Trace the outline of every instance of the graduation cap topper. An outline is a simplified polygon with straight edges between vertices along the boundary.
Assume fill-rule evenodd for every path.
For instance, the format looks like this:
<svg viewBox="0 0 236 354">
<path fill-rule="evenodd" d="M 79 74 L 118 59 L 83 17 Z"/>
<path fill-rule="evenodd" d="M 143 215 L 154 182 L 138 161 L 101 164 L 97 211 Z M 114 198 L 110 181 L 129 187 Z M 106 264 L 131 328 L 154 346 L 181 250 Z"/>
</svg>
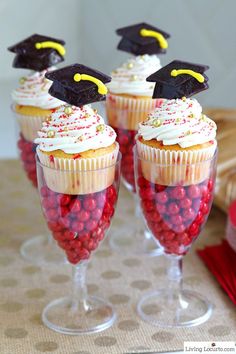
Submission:
<svg viewBox="0 0 236 354">
<path fill-rule="evenodd" d="M 124 51 L 131 53 L 135 55 L 152 54 L 165 53 L 168 47 L 168 43 L 166 39 L 170 37 L 169 34 L 153 26 L 146 23 L 140 23 L 135 25 L 124 27 L 117 30 L 116 33 L 123 37 L 119 43 L 117 48 Z"/>
<path fill-rule="evenodd" d="M 66 52 L 64 46 L 65 42 L 63 40 L 57 39 L 51 37 L 35 34 L 8 48 L 8 50 L 16 54 L 13 63 L 13 67 L 18 68 L 22 68 L 31 69 L 37 71 L 41 71 L 58 63 L 63 61 Z"/>
<path fill-rule="evenodd" d="M 105 84 L 111 81 L 111 77 L 108 76 L 96 70 L 90 68 L 81 64 L 74 64 L 57 70 L 45 73 L 46 78 L 53 81 L 53 82 L 48 92 L 53 96 L 72 105 L 78 106 L 82 106 L 90 103 L 104 100 L 107 92 L 107 88 Z"/>
<path fill-rule="evenodd" d="M 148 77 L 147 77 L 146 81 L 152 82 L 156 82 L 153 94 L 153 98 L 160 98 L 173 99 L 185 97 L 189 97 L 195 94 L 208 88 L 208 77 L 203 73 L 210 68 L 206 65 L 196 64 L 177 60 L 175 60 L 170 63 Z"/>
</svg>

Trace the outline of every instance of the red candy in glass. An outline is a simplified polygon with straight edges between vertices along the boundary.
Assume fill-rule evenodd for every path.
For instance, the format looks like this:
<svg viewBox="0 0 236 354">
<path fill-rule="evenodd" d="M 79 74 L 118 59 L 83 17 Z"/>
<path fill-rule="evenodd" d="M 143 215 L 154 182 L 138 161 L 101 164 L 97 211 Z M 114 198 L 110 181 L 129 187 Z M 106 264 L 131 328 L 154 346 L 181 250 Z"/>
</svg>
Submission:
<svg viewBox="0 0 236 354">
<path fill-rule="evenodd" d="M 200 294 L 182 287 L 182 261 L 184 256 L 199 235 L 208 217 L 213 199 L 216 170 L 217 151 L 211 159 L 191 164 L 181 164 L 177 161 L 172 163 L 159 163 L 143 159 L 138 153 L 138 149 L 134 148 L 135 173 L 136 187 L 140 200 L 140 204 L 147 224 L 153 236 L 159 245 L 161 245 L 166 256 L 170 263 L 167 272 L 168 280 L 163 288 L 159 288 L 156 292 L 144 295 L 139 302 L 137 308 L 139 316 L 150 323 L 157 325 L 175 327 L 188 327 L 198 325 L 205 322 L 212 314 L 212 305 Z M 156 303 L 160 306 L 160 311 L 149 315 L 144 310 Z"/>
<path fill-rule="evenodd" d="M 116 132 L 117 136 L 117 140 L 120 146 L 120 151 L 122 155 L 121 168 L 121 173 L 124 179 L 124 181 L 128 183 L 130 189 L 131 188 L 134 192 L 135 190 L 134 169 L 133 151 L 133 147 L 135 144 L 135 137 L 138 131 L 134 130 L 130 130 L 118 128 L 113 127 L 113 128 Z"/>
<path fill-rule="evenodd" d="M 28 141 L 24 138 L 22 134 L 20 134 L 20 137 L 17 144 L 20 152 L 20 157 L 23 163 L 23 166 L 27 176 L 34 186 L 37 187 L 37 183 L 36 164 L 35 157 L 36 147 L 37 145 L 32 142 Z"/>
<path fill-rule="evenodd" d="M 148 226 L 167 254 L 184 255 L 193 242 L 199 234 L 205 221 L 208 217 L 213 197 L 213 191 L 214 181 L 210 178 L 196 185 L 183 186 L 179 185 L 174 187 L 161 185 L 152 183 L 140 176 L 138 181 L 141 204 Z"/>
<path fill-rule="evenodd" d="M 75 195 L 63 194 L 54 192 L 45 185 L 40 189 L 44 214 L 49 228 L 52 232 L 54 238 L 58 244 L 66 253 L 68 261 L 73 264 L 77 264 L 81 261 L 89 258 L 92 251 L 96 250 L 100 242 L 104 238 L 106 230 L 109 228 L 111 219 L 114 213 L 114 210 L 117 199 L 117 191 L 114 184 L 102 191 L 95 193 L 83 195 Z"/>
<path fill-rule="evenodd" d="M 120 164 L 121 156 L 119 152 L 117 160 L 113 165 L 92 170 L 83 170 L 79 168 L 74 170 L 59 169 L 42 165 L 37 157 L 37 165 L 38 187 L 43 211 L 48 227 L 51 231 L 55 241 L 64 252 L 68 261 L 72 267 L 72 290 L 69 296 L 54 300 L 45 307 L 42 315 L 43 323 L 48 327 L 58 332 L 66 334 L 81 334 L 101 331 L 111 326 L 117 317 L 112 305 L 105 300 L 88 294 L 86 283 L 86 270 L 92 255 L 97 249 L 105 237 L 115 211 L 118 194 L 120 178 Z M 54 248 L 58 248 L 55 244 Z"/>
<path fill-rule="evenodd" d="M 63 253 L 55 248 L 51 239 L 51 236 L 47 235 L 39 235 L 33 237 L 22 244 L 21 249 L 21 253 L 23 257 L 32 263 L 39 264 L 51 264 L 53 263 L 58 264 L 62 264 L 66 261 Z M 17 146 L 18 146 L 20 158 L 23 164 L 23 167 L 29 180 L 32 182 L 33 186 L 37 188 L 37 176 L 35 154 L 37 145 L 30 141 L 24 138 L 23 134 L 20 132 Z M 43 203 L 45 208 L 53 208 L 55 203 L 53 198 L 49 199 L 45 199 Z M 53 220 L 58 216 L 50 210 L 49 214 L 50 220 Z M 66 204 L 66 201 L 61 202 Z M 41 193 L 47 193 L 45 191 Z"/>
<path fill-rule="evenodd" d="M 122 156 L 121 167 L 121 173 L 123 185 L 130 191 L 133 193 L 135 208 L 133 218 L 135 222 L 130 224 L 130 217 L 125 220 L 123 228 L 114 233 L 110 239 L 111 248 L 121 253 L 155 256 L 160 255 L 162 251 L 155 241 L 150 237 L 150 233 L 144 225 L 140 209 L 137 203 L 136 190 L 134 172 L 134 166 L 133 149 L 136 143 L 136 137 L 139 123 L 146 119 L 150 112 L 162 104 L 163 100 L 159 99 L 152 100 L 135 97 L 136 98 L 128 97 L 128 103 L 120 105 L 119 97 L 115 95 L 109 94 L 106 101 L 106 108 L 108 121 L 115 131 L 117 135 L 117 140 L 119 144 Z"/>
</svg>

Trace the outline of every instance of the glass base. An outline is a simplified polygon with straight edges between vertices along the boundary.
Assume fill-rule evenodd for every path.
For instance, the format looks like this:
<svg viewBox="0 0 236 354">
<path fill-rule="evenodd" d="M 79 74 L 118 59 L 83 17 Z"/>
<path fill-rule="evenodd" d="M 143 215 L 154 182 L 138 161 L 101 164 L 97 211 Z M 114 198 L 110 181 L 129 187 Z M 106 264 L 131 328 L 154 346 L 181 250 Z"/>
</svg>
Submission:
<svg viewBox="0 0 236 354">
<path fill-rule="evenodd" d="M 44 310 L 42 316 L 43 323 L 49 328 L 55 331 L 63 334 L 74 335 L 99 332 L 111 327 L 116 319 L 116 315 L 111 304 L 98 297 L 92 296 L 88 296 L 87 300 L 81 306 L 77 306 L 74 308 L 71 298 L 68 297 L 57 299 L 48 304 Z"/>
<path fill-rule="evenodd" d="M 170 297 L 170 294 L 166 288 L 161 290 L 148 294 L 142 298 L 138 304 L 137 309 L 138 313 L 143 320 L 157 326 L 168 327 L 190 327 L 199 325 L 207 321 L 212 314 L 213 309 L 213 305 L 210 303 L 199 294 L 195 292 L 187 290 L 182 291 L 181 296 Z"/>
<path fill-rule="evenodd" d="M 32 238 L 24 242 L 21 247 L 20 250 L 22 257 L 32 264 L 43 265 L 56 265 L 63 264 L 67 263 L 66 259 L 63 253 L 52 238 L 51 236 L 41 235 Z"/>
<path fill-rule="evenodd" d="M 121 254 L 138 255 L 142 256 L 142 255 L 151 257 L 156 256 L 162 255 L 163 251 L 161 247 L 156 243 L 153 237 L 148 230 L 143 230 L 137 233 L 135 229 L 124 227 L 119 229 L 116 231 L 112 230 L 109 240 L 110 245 L 111 249 Z"/>
</svg>

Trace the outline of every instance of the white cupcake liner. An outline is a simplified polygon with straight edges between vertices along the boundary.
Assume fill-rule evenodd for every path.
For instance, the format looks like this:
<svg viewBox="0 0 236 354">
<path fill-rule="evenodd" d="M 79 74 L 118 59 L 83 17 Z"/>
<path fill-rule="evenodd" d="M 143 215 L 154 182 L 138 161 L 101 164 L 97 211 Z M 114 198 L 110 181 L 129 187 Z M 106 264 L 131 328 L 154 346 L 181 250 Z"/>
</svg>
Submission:
<svg viewBox="0 0 236 354">
<path fill-rule="evenodd" d="M 164 185 L 179 185 L 177 184 L 185 185 L 196 184 L 200 183 L 209 177 L 209 170 L 211 166 L 211 159 L 214 155 L 216 148 L 216 142 L 207 148 L 195 150 L 187 150 L 174 151 L 154 148 L 146 145 L 137 140 L 137 144 L 138 154 L 141 158 L 141 166 L 144 177 L 153 183 Z M 150 164 L 150 162 L 156 163 L 156 167 L 154 164 Z"/>
<path fill-rule="evenodd" d="M 13 111 L 19 125 L 21 133 L 26 140 L 29 141 L 33 142 L 36 137 L 37 139 L 37 132 L 41 129 L 42 125 L 42 124 L 49 116 L 50 115 L 40 116 L 35 116 L 23 115 L 16 112 L 15 111 L 13 106 Z"/>
<path fill-rule="evenodd" d="M 106 106 L 107 116 L 109 124 L 113 127 L 118 128 L 129 130 L 138 130 L 138 124 L 143 121 L 147 118 L 148 114 L 161 104 L 163 100 L 161 99 L 144 98 L 131 98 L 110 94 L 108 94 L 106 100 Z"/>
<path fill-rule="evenodd" d="M 67 194 L 85 194 L 94 193 L 103 190 L 108 187 L 113 183 L 115 176 L 115 165 L 119 149 L 118 143 L 116 143 L 116 149 L 111 153 L 101 156 L 93 158 L 80 158 L 76 159 L 62 158 L 54 158 L 53 161 L 37 147 L 37 154 L 44 170 L 44 176 L 48 187 L 55 192 Z"/>
</svg>

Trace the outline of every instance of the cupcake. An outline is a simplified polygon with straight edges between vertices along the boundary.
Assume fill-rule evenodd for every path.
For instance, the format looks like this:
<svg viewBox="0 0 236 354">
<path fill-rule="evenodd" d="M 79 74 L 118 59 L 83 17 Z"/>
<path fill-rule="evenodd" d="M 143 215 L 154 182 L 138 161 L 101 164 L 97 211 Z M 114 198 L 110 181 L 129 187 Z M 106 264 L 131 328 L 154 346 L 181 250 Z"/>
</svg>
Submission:
<svg viewBox="0 0 236 354">
<path fill-rule="evenodd" d="M 105 124 L 103 119 L 97 112 L 91 108 L 88 104 L 105 98 L 106 88 L 104 84 L 110 81 L 109 77 L 99 72 L 79 64 L 75 64 L 46 74 L 47 78 L 54 82 L 49 91 L 52 95 L 69 103 L 63 106 L 58 109 L 51 115 L 51 119 L 44 123 L 41 129 L 38 133 L 38 138 L 34 141 L 38 144 L 37 151 L 39 159 L 43 166 L 50 167 L 45 169 L 45 176 L 48 187 L 55 192 L 70 194 L 85 194 L 98 192 L 108 187 L 113 183 L 115 170 L 115 165 L 119 149 L 116 139 L 116 133 L 111 127 Z M 72 172 L 69 174 L 63 174 L 64 170 Z M 114 168 L 106 169 L 106 168 L 114 165 Z M 84 171 L 89 171 L 85 176 Z"/>
<path fill-rule="evenodd" d="M 130 58 L 126 61 L 118 68 L 111 73 L 112 81 L 107 85 L 109 92 L 107 96 L 106 105 L 107 115 L 109 124 L 116 130 L 121 151 L 123 155 L 122 166 L 122 174 L 125 180 L 134 188 L 133 158 L 132 149 L 135 142 L 135 137 L 138 127 L 138 123 L 146 119 L 148 113 L 160 105 L 162 101 L 158 98 L 152 99 L 154 84 L 146 81 L 146 77 L 155 71 L 161 68 L 160 60 L 156 54 L 165 53 L 168 46 L 166 39 L 170 35 L 146 23 L 141 23 L 136 25 L 126 27 L 117 30 L 117 34 L 123 37 L 118 45 L 118 49 L 131 53 L 136 56 Z"/>
<path fill-rule="evenodd" d="M 8 50 L 16 54 L 15 58 L 13 62 L 13 67 L 34 70 L 30 74 L 25 76 L 20 79 L 20 86 L 12 92 L 13 106 L 13 111 L 15 112 L 20 128 L 23 139 L 27 141 L 33 142 L 37 135 L 37 131 L 41 128 L 42 122 L 46 120 L 56 108 L 57 108 L 64 103 L 48 94 L 48 91 L 51 85 L 50 81 L 45 78 L 45 74 L 49 71 L 56 69 L 54 65 L 64 60 L 65 50 L 63 46 L 66 42 L 57 39 L 36 34 L 35 34 L 8 48 Z"/>
<path fill-rule="evenodd" d="M 154 87 L 154 83 L 147 83 L 146 78 L 153 72 L 161 68 L 160 59 L 155 55 L 150 55 L 146 54 L 130 58 L 118 68 L 112 72 L 112 81 L 108 85 L 109 93 L 107 96 L 107 100 L 106 105 L 109 124 L 116 128 L 120 129 L 136 131 L 138 126 L 138 123 L 144 120 L 149 112 L 159 105 L 160 101 L 158 99 L 154 100 L 152 99 L 152 95 Z"/>
<path fill-rule="evenodd" d="M 18 147 L 20 151 L 20 156 L 23 163 L 24 170 L 34 186 L 37 186 L 37 182 L 35 156 L 35 151 L 36 147 L 33 140 L 37 137 L 37 132 L 41 127 L 42 123 L 47 120 L 55 109 L 65 103 L 53 97 L 48 92 L 51 85 L 50 81 L 45 78 L 45 74 L 50 71 L 55 70 L 55 64 L 59 63 L 64 60 L 65 50 L 63 46 L 65 43 L 64 41 L 35 34 L 7 49 L 16 54 L 13 63 L 13 67 L 33 70 L 30 74 L 25 76 L 20 79 L 20 87 L 16 89 L 12 92 L 12 96 L 13 102 L 12 109 L 19 125 L 20 135 L 18 142 Z"/>
<path fill-rule="evenodd" d="M 159 104 L 158 99 L 152 101 L 153 83 L 146 82 L 146 77 L 155 71 L 161 68 L 160 60 L 156 54 L 165 53 L 168 46 L 166 39 L 171 36 L 157 28 L 145 23 L 139 24 L 126 27 L 117 30 L 117 34 L 123 37 L 118 45 L 118 49 L 131 53 L 136 56 L 127 60 L 123 65 L 112 72 L 112 81 L 108 85 L 109 93 L 107 96 L 107 112 L 109 121 L 112 126 L 124 129 L 133 130 L 137 130 L 138 123 L 144 120 L 149 112 Z"/>
<path fill-rule="evenodd" d="M 154 91 L 154 97 L 166 98 L 162 106 L 150 113 L 145 121 L 139 124 L 137 143 L 138 154 L 142 159 L 142 170 L 145 178 L 151 182 L 163 185 L 169 185 L 184 184 L 184 185 L 201 183 L 205 179 L 208 174 L 210 164 L 210 160 L 214 155 L 217 147 L 216 136 L 216 123 L 202 113 L 202 108 L 196 99 L 186 98 L 199 91 L 207 88 L 207 78 L 204 72 L 209 67 L 200 65 L 178 61 L 174 61 L 146 79 L 157 83 Z M 157 164 L 155 172 L 150 171 L 150 164 L 144 161 L 151 161 Z M 205 164 L 199 166 L 197 164 L 205 161 Z"/>
<path fill-rule="evenodd" d="M 48 93 L 51 83 L 48 79 L 44 78 L 46 73 L 56 69 L 54 66 L 50 68 L 39 72 L 35 72 L 28 75 L 20 79 L 20 86 L 12 92 L 13 105 L 13 109 L 19 125 L 21 133 L 24 139 L 28 141 L 33 142 L 37 136 L 37 132 L 41 127 L 43 122 L 47 120 L 56 109 L 65 103 L 53 97 Z"/>
</svg>

